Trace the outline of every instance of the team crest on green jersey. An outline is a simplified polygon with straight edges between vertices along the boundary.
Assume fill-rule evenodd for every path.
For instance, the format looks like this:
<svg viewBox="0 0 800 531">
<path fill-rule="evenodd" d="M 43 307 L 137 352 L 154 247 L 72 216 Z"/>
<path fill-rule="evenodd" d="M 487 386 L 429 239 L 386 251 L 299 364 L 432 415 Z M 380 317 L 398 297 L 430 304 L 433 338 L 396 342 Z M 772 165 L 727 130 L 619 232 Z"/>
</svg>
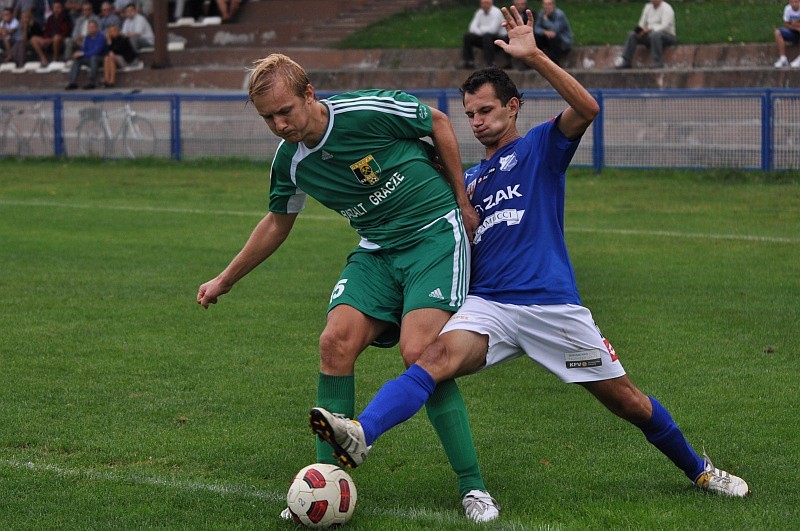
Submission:
<svg viewBox="0 0 800 531">
<path fill-rule="evenodd" d="M 372 155 L 368 155 L 359 161 L 351 165 L 350 168 L 362 185 L 369 186 L 377 184 L 380 179 L 381 169 L 379 165 Z"/>
</svg>

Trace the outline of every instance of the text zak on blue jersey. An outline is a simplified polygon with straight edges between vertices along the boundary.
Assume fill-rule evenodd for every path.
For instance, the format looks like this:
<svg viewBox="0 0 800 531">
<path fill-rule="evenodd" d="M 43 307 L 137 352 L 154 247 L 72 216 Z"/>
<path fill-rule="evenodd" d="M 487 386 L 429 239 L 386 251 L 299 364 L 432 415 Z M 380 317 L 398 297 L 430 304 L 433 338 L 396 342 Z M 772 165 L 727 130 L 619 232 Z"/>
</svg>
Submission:
<svg viewBox="0 0 800 531">
<path fill-rule="evenodd" d="M 465 172 L 465 184 L 472 204 L 481 216 L 481 223 L 475 233 L 472 260 L 470 294 L 501 303 L 518 304 L 581 304 L 574 273 L 564 238 L 564 214 L 566 170 L 581 140 L 570 141 L 557 127 L 559 116 L 532 129 L 524 136 L 499 149 L 493 156 Z"/>
</svg>

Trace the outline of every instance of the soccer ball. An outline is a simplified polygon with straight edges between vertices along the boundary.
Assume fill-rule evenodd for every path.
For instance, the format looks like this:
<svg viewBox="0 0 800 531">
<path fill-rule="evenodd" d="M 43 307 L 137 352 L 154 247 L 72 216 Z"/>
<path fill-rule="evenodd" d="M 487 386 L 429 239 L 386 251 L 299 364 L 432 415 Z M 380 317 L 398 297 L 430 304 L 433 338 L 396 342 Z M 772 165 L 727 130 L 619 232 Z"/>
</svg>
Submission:
<svg viewBox="0 0 800 531">
<path fill-rule="evenodd" d="M 352 516 L 355 508 L 357 497 L 356 487 L 348 473 L 336 465 L 317 463 L 308 466 L 300 470 L 293 479 L 287 495 L 287 504 L 295 521 L 305 526 L 324 528 L 345 524 Z"/>
</svg>

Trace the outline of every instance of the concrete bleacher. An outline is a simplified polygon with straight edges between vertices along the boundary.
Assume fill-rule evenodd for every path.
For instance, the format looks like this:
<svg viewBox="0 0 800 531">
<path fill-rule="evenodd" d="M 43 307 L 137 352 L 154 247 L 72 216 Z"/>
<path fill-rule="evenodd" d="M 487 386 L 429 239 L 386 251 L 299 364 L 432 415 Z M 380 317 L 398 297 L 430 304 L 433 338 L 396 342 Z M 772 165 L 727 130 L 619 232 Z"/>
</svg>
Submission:
<svg viewBox="0 0 800 531">
<path fill-rule="evenodd" d="M 459 68 L 460 49 L 334 49 L 331 45 L 350 33 L 400 11 L 421 7 L 427 0 L 330 0 L 251 0 L 244 4 L 234 23 L 214 25 L 190 25 L 169 27 L 169 33 L 185 42 L 184 49 L 169 51 L 169 68 L 152 69 L 152 54 L 144 54 L 144 70 L 120 73 L 116 90 L 134 88 L 179 90 L 188 89 L 216 89 L 241 90 L 245 85 L 247 68 L 256 60 L 272 52 L 287 53 L 306 68 L 312 81 L 319 90 L 342 90 L 375 87 L 395 87 L 407 89 L 450 88 L 459 86 L 468 72 Z M 631 88 L 650 89 L 685 88 L 800 87 L 800 69 L 775 69 L 772 65 L 775 59 L 774 44 L 727 44 L 702 46 L 682 45 L 665 49 L 665 69 L 648 69 L 649 59 L 646 49 L 638 47 L 633 69 L 621 71 L 613 69 L 613 59 L 621 54 L 621 46 L 576 47 L 566 58 L 564 67 L 588 88 Z M 64 72 L 38 73 L 32 71 L 23 73 L 0 72 L 0 85 L 5 90 L 61 90 L 66 83 L 67 76 Z M 548 88 L 538 73 L 528 70 L 512 73 L 518 84 L 529 89 Z M 313 14 L 305 23 L 297 13 Z"/>
</svg>

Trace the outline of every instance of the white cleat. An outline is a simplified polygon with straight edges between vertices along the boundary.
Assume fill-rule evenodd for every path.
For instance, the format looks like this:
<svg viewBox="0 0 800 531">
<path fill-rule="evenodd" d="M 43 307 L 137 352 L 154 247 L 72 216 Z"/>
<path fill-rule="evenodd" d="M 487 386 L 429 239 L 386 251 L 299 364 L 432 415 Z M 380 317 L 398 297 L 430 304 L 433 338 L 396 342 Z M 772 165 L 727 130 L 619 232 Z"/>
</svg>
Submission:
<svg viewBox="0 0 800 531">
<path fill-rule="evenodd" d="M 735 497 L 743 497 L 750 493 L 747 483 L 742 479 L 725 471 L 715 468 L 707 455 L 703 454 L 704 466 L 704 470 L 695 481 L 695 485 L 705 491 L 717 494 Z"/>
<path fill-rule="evenodd" d="M 800 68 L 800 54 L 798 57 L 794 59 L 790 64 L 789 62 L 789 66 L 793 68 Z"/>
<path fill-rule="evenodd" d="M 371 448 L 366 443 L 365 434 L 359 422 L 348 418 L 340 414 L 331 413 L 323 408 L 315 407 L 309 411 L 309 425 L 314 433 L 323 441 L 327 442 L 334 449 L 334 454 L 342 467 L 355 468 L 362 464 L 366 458 Z"/>
<path fill-rule="evenodd" d="M 789 62 L 786 56 L 781 56 L 774 64 L 775 69 L 776 68 L 784 68 L 788 66 L 789 66 Z"/>
<path fill-rule="evenodd" d="M 488 492 L 479 490 L 471 490 L 462 498 L 462 503 L 466 516 L 471 520 L 477 523 L 489 522 L 499 517 L 499 505 L 495 499 L 490 496 Z"/>
</svg>

